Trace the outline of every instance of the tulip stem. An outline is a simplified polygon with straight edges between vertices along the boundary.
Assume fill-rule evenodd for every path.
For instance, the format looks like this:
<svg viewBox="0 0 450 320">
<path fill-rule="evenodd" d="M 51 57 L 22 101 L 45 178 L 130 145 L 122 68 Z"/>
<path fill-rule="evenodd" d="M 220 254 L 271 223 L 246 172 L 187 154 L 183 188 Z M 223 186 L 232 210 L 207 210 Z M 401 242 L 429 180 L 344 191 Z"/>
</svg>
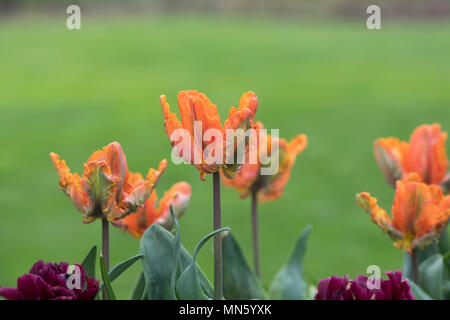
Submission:
<svg viewBox="0 0 450 320">
<path fill-rule="evenodd" d="M 214 298 L 217 300 L 223 300 L 223 287 L 222 264 L 222 238 L 220 234 L 216 234 L 214 237 Z M 214 230 L 221 229 L 221 220 L 220 187 L 220 175 L 218 171 L 213 174 L 213 200 L 214 216 L 214 220 L 213 224 Z"/>
<path fill-rule="evenodd" d="M 259 239 L 258 216 L 257 194 L 256 191 L 253 191 L 251 197 L 251 215 L 252 233 L 253 249 L 254 267 L 257 277 L 261 279 L 260 262 L 260 254 Z"/>
<path fill-rule="evenodd" d="M 109 263 L 110 261 L 109 256 L 110 258 L 109 251 L 109 222 L 104 217 L 102 220 L 102 255 L 104 259 L 106 270 L 106 272 L 109 272 Z M 108 296 L 106 289 L 104 287 L 103 292 L 103 300 L 105 300 L 109 299 Z"/>
<path fill-rule="evenodd" d="M 413 249 L 411 255 L 411 262 L 412 268 L 413 280 L 418 286 L 419 284 L 419 272 L 418 263 L 417 250 L 415 249 Z"/>
</svg>

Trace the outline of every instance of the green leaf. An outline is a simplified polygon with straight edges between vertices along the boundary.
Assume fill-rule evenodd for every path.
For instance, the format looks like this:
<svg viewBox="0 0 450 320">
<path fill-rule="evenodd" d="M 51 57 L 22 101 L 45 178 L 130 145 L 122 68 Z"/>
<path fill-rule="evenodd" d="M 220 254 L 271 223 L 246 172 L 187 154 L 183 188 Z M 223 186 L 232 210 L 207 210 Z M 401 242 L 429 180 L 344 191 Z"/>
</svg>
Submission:
<svg viewBox="0 0 450 320">
<path fill-rule="evenodd" d="M 303 260 L 306 249 L 306 246 L 309 234 L 311 230 L 311 226 L 307 226 L 296 243 L 295 249 L 288 262 L 276 276 L 271 286 L 269 294 L 271 299 L 290 300 L 304 300 L 306 296 L 307 285 L 303 277 Z"/>
<path fill-rule="evenodd" d="M 208 240 L 215 235 L 221 232 L 226 231 L 231 229 L 228 228 L 221 228 L 208 234 L 201 239 L 197 245 L 194 251 L 193 259 L 189 266 L 185 269 L 178 279 L 176 285 L 176 292 L 179 299 L 184 300 L 207 300 L 211 298 L 206 295 L 200 283 L 198 272 L 198 267 L 195 261 L 197 255 L 199 251 Z"/>
<path fill-rule="evenodd" d="M 172 205 L 170 205 L 170 213 L 175 225 L 177 232 L 174 236 L 173 245 L 173 254 L 172 263 L 173 269 L 172 267 L 171 285 L 171 289 L 174 296 L 176 295 L 176 279 L 179 263 L 179 255 L 181 244 L 181 232 L 179 224 L 175 214 L 174 214 Z"/>
<path fill-rule="evenodd" d="M 434 255 L 440 253 L 439 248 L 437 243 L 432 243 L 422 248 L 424 249 L 418 249 L 416 253 L 417 255 L 417 260 L 419 265 L 430 257 Z M 412 279 L 413 277 L 412 270 L 411 255 L 405 252 L 404 254 L 403 263 L 403 276 L 407 278 Z"/>
<path fill-rule="evenodd" d="M 96 279 L 95 278 L 96 256 L 97 252 L 97 246 L 93 245 L 90 249 L 87 254 L 83 260 L 82 264 L 83 269 L 88 277 Z"/>
<path fill-rule="evenodd" d="M 267 299 L 267 294 L 265 293 L 260 280 L 256 276 L 249 266 L 239 245 L 231 233 L 228 233 L 223 235 L 223 245 L 222 249 L 223 263 L 223 281 L 224 295 L 225 299 L 234 300 L 265 299 Z"/>
<path fill-rule="evenodd" d="M 144 294 L 145 290 L 145 281 L 144 274 L 145 273 L 141 272 L 136 282 L 132 292 L 131 299 L 132 300 L 141 300 Z"/>
<path fill-rule="evenodd" d="M 106 270 L 106 267 L 103 256 L 101 254 L 100 256 L 100 266 L 103 282 L 105 285 L 106 292 L 108 296 L 109 300 L 116 300 L 115 294 L 114 293 L 111 284 L 108 274 Z"/>
<path fill-rule="evenodd" d="M 143 269 L 147 290 L 147 299 L 152 300 L 169 300 L 176 299 L 171 286 L 173 266 L 174 266 L 173 258 L 174 250 L 174 235 L 158 224 L 154 224 L 145 231 L 140 243 L 140 250 L 143 255 Z M 193 259 L 184 247 L 180 245 L 178 261 L 177 276 L 179 276 L 191 263 Z M 198 274 L 201 286 L 207 296 L 212 296 L 213 289 L 210 283 L 199 267 Z"/>
<path fill-rule="evenodd" d="M 432 298 L 416 284 L 411 280 L 409 279 L 407 279 L 413 295 L 416 300 L 432 300 Z"/>
<path fill-rule="evenodd" d="M 419 280 L 421 288 L 430 295 L 433 299 L 442 299 L 443 293 L 442 282 L 443 284 L 443 272 L 444 264 L 442 255 L 437 254 L 430 257 L 419 265 Z"/>
<path fill-rule="evenodd" d="M 133 256 L 128 259 L 123 261 L 119 263 L 115 266 L 108 272 L 108 277 L 109 275 L 110 282 L 112 282 L 117 278 L 137 261 L 142 258 L 142 254 L 138 254 L 138 255 Z M 104 282 L 99 286 L 99 288 L 99 292 L 102 288 L 103 290 Z"/>
<path fill-rule="evenodd" d="M 168 231 L 158 224 L 153 224 L 145 231 L 141 240 L 140 250 L 143 255 L 143 269 L 145 280 L 147 287 L 148 300 L 174 300 L 176 298 L 171 287 L 171 283 L 173 264 L 173 242 L 174 236 Z"/>
<path fill-rule="evenodd" d="M 438 242 L 439 249 L 441 254 L 444 255 L 450 251 L 450 245 L 448 237 L 448 230 L 447 232 L 448 227 L 446 227 L 442 233 L 439 239 L 439 244 Z"/>
</svg>

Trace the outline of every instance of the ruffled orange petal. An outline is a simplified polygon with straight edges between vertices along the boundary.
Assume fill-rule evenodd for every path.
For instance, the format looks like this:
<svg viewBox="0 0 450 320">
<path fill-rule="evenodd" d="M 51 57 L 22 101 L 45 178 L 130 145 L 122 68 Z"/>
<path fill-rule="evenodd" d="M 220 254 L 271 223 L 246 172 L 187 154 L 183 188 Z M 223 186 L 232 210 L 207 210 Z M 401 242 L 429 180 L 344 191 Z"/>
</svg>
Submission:
<svg viewBox="0 0 450 320">
<path fill-rule="evenodd" d="M 126 183 L 126 188 L 123 189 L 128 194 L 120 204 L 125 210 L 124 216 L 131 213 L 144 204 L 147 199 L 152 193 L 153 190 L 156 186 L 161 176 L 165 170 L 167 165 L 167 160 L 163 159 L 159 164 L 158 170 L 151 168 L 146 176 L 146 180 L 142 181 L 134 181 L 135 188 L 132 190 L 133 182 Z"/>
<path fill-rule="evenodd" d="M 383 232 L 389 232 L 392 228 L 392 220 L 386 212 L 386 211 L 379 207 L 377 203 L 377 199 L 366 192 L 363 192 L 356 195 L 356 200 L 358 205 L 362 207 L 370 216 L 372 221 L 381 228 Z"/>
<path fill-rule="evenodd" d="M 258 194 L 258 198 L 260 202 L 272 201 L 278 199 L 283 193 L 286 185 L 290 177 L 292 168 L 295 163 L 297 155 L 301 153 L 307 147 L 307 136 L 303 134 L 299 134 L 288 143 L 285 139 L 281 139 L 277 140 L 279 146 L 280 156 L 279 169 L 277 174 L 266 178 L 264 177 L 258 182 L 264 186 Z"/>
<path fill-rule="evenodd" d="M 399 140 L 398 138 L 383 138 L 377 139 L 374 143 L 374 154 L 377 162 L 386 180 L 391 186 L 395 187 L 395 182 L 402 178 L 403 172 L 403 162 L 409 147 L 407 143 Z"/>
<path fill-rule="evenodd" d="M 60 183 L 61 188 L 69 197 L 72 201 L 76 208 L 78 210 L 83 213 L 85 217 L 92 215 L 94 208 L 94 204 L 85 190 L 83 185 L 83 181 L 77 173 L 71 174 L 70 170 L 67 166 L 65 160 L 59 160 L 60 157 L 54 153 L 50 153 L 50 157 L 58 174 L 60 178 L 59 185 Z"/>
<path fill-rule="evenodd" d="M 427 185 L 420 182 L 420 178 L 416 173 L 408 175 L 404 180 L 397 182 L 397 186 L 393 209 L 393 222 L 394 228 L 404 233 L 404 238 L 402 242 L 397 244 L 398 247 L 404 249 L 409 252 L 417 247 L 422 247 L 434 240 L 438 239 L 442 230 L 445 226 L 449 217 L 450 211 L 450 199 L 444 198 L 442 190 L 439 186 L 433 185 Z"/>
<path fill-rule="evenodd" d="M 407 159 L 406 158 L 404 164 L 406 172 L 417 172 L 422 177 L 423 181 L 429 184 L 439 184 L 443 181 L 448 165 L 448 161 L 445 146 L 447 137 L 447 133 L 441 131 L 441 126 L 438 124 L 434 124 L 430 125 L 423 125 L 416 128 L 411 136 L 409 144 L 410 148 Z"/>
<path fill-rule="evenodd" d="M 240 100 L 239 104 L 239 108 L 231 107 L 229 113 L 228 118 L 224 124 L 224 129 L 243 129 L 244 131 L 249 128 L 257 110 L 258 104 L 256 95 L 252 92 L 248 92 L 243 94 Z"/>
<path fill-rule="evenodd" d="M 145 202 L 143 206 L 137 209 L 137 211 L 128 215 L 119 221 L 112 223 L 116 226 L 121 228 L 122 230 L 127 231 L 133 236 L 137 238 L 141 238 L 146 229 L 151 225 L 152 216 L 157 214 L 156 205 L 157 197 L 156 190 L 153 191 L 149 198 Z"/>
<path fill-rule="evenodd" d="M 231 180 L 222 173 L 222 180 L 225 186 L 234 188 L 240 193 L 242 198 L 245 198 L 252 192 L 253 186 L 259 178 L 260 168 L 260 164 L 250 164 L 247 162 L 242 164 L 239 170 L 237 175 Z"/>
</svg>

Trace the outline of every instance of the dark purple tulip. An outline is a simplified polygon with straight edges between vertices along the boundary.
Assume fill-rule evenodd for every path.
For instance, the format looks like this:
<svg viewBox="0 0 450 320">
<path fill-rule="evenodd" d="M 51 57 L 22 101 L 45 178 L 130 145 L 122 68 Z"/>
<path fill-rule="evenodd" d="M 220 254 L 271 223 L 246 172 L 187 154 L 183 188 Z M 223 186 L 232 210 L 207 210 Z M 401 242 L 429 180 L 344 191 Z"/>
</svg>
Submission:
<svg viewBox="0 0 450 320">
<path fill-rule="evenodd" d="M 33 265 L 28 274 L 23 275 L 17 279 L 17 288 L 0 288 L 0 295 L 9 300 L 90 300 L 94 299 L 97 293 L 99 285 L 99 281 L 89 277 L 85 273 L 81 265 L 75 264 L 78 274 L 68 273 L 68 263 L 62 261 L 60 264 L 48 263 L 44 263 L 41 259 Z M 76 287 L 79 283 L 79 288 Z"/>
<path fill-rule="evenodd" d="M 402 272 L 397 270 L 393 272 L 385 272 L 389 279 L 380 281 L 380 289 L 369 289 L 367 286 L 367 282 L 368 278 L 364 275 L 360 275 L 354 280 L 349 281 L 348 276 L 342 277 L 334 276 L 321 280 L 318 284 L 317 292 L 315 296 L 315 300 L 414 300 L 410 287 L 407 280 L 402 278 Z"/>
</svg>

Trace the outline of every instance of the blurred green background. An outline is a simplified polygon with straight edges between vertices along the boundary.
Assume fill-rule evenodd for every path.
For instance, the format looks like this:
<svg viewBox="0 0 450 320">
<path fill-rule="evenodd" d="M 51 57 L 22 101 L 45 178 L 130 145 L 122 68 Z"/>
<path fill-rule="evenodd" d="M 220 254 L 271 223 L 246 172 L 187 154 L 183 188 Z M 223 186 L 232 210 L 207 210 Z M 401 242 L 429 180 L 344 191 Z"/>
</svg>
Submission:
<svg viewBox="0 0 450 320">
<path fill-rule="evenodd" d="M 307 276 L 317 280 L 334 274 L 354 276 L 365 272 L 368 265 L 377 264 L 384 271 L 401 268 L 402 255 L 354 201 L 356 192 L 370 191 L 387 210 L 392 204 L 393 192 L 384 181 L 372 155 L 372 141 L 381 136 L 396 136 L 407 139 L 414 128 L 423 123 L 441 122 L 444 130 L 450 130 L 450 21 L 441 19 L 428 21 L 382 20 L 382 30 L 367 31 L 364 14 L 360 19 L 286 19 L 279 17 L 194 15 L 82 16 L 82 30 L 71 31 L 65 28 L 66 14 L 61 15 L 0 17 L 0 147 L 0 286 L 15 286 L 17 277 L 26 272 L 36 260 L 80 262 L 92 244 L 100 244 L 101 223 L 81 224 L 81 215 L 58 187 L 58 179 L 48 155 L 52 151 L 61 155 L 73 171 L 79 172 L 91 153 L 112 141 L 120 142 L 126 154 L 130 170 L 145 173 L 163 158 L 170 158 L 170 145 L 164 130 L 158 95 L 165 93 L 175 111 L 177 91 L 185 89 L 200 89 L 217 105 L 224 119 L 231 104 L 236 106 L 242 93 L 250 89 L 257 94 L 260 104 L 256 118 L 270 128 L 279 128 L 281 137 L 290 138 L 299 133 L 308 134 L 309 146 L 297 159 L 290 181 L 281 199 L 260 206 L 261 249 L 263 278 L 267 286 L 287 259 L 299 234 L 308 223 L 313 226 L 305 262 Z M 198 240 L 212 229 L 212 207 L 211 176 L 200 182 L 198 171 L 190 166 L 170 163 L 157 189 L 160 195 L 178 180 L 188 181 L 194 187 L 191 204 L 181 223 L 183 243 L 191 253 Z M 222 188 L 223 225 L 231 227 L 251 263 L 250 202 L 240 199 L 234 190 Z M 139 252 L 139 241 L 113 227 L 111 238 L 112 265 Z M 127 298 L 141 268 L 136 265 L 112 284 L 121 297 Z M 199 263 L 212 280 L 212 248 L 210 243 L 199 255 Z"/>
</svg>

